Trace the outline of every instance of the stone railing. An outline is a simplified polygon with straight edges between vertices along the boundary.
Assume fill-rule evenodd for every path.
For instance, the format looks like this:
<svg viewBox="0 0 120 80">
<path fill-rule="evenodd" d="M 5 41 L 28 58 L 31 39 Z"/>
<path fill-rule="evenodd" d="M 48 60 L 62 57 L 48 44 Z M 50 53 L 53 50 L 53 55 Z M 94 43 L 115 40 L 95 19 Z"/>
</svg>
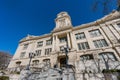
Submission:
<svg viewBox="0 0 120 80">
<path fill-rule="evenodd" d="M 25 69 L 26 66 L 22 65 L 21 66 L 13 67 L 14 68 L 10 68 L 6 69 L 10 72 L 14 72 L 12 73 L 16 72 L 19 72 L 24 69 Z"/>
<path fill-rule="evenodd" d="M 49 63 L 41 63 L 37 64 L 30 64 L 30 69 L 33 71 L 37 71 L 42 72 L 47 70 L 51 68 L 51 64 Z"/>
</svg>

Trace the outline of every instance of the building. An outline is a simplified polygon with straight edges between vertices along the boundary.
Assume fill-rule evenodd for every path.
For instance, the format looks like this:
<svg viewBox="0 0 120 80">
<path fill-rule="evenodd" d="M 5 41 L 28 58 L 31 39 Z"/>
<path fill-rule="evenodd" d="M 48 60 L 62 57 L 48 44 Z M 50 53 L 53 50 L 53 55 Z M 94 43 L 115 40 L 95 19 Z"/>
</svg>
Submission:
<svg viewBox="0 0 120 80">
<path fill-rule="evenodd" d="M 27 64 L 29 64 L 29 53 L 31 52 L 35 53 L 34 58 L 32 58 L 31 65 L 32 66 L 36 67 L 39 66 L 44 63 L 45 64 L 49 63 L 49 67 L 50 66 L 53 68 L 57 66 L 57 67 L 61 68 L 65 67 L 66 63 L 66 55 L 64 51 L 62 50 L 65 49 L 67 47 L 69 51 L 68 52 L 68 64 L 74 66 L 76 73 L 82 72 L 83 71 L 82 66 L 80 61 L 88 60 L 89 61 L 93 60 L 100 61 L 111 59 L 109 60 L 114 61 L 116 67 L 117 65 L 117 64 L 120 60 L 120 12 L 118 11 L 113 11 L 113 12 L 100 19 L 93 22 L 73 27 L 70 16 L 69 16 L 67 12 L 62 12 L 58 14 L 56 19 L 55 20 L 56 24 L 55 28 L 51 31 L 51 33 L 40 36 L 37 36 L 29 35 L 26 37 L 20 40 L 18 47 L 8 67 L 9 70 L 14 70 L 14 72 L 17 67 L 22 67 L 22 68 L 26 67 Z M 102 69 L 105 69 L 106 65 L 104 65 L 103 67 L 102 65 Z M 89 62 L 86 64 L 88 65 L 91 63 Z"/>
</svg>

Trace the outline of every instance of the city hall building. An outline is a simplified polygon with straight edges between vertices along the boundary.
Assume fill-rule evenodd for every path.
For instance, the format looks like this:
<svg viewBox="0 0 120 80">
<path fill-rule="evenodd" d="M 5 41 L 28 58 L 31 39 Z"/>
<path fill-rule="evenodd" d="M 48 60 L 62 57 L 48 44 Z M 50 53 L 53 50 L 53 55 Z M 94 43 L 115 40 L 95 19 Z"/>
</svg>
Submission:
<svg viewBox="0 0 120 80">
<path fill-rule="evenodd" d="M 48 34 L 43 35 L 39 36 L 28 35 L 28 36 L 24 38 L 19 41 L 18 47 L 8 67 L 9 70 L 14 71 L 19 67 L 21 69 L 25 68 L 29 63 L 30 58 L 29 57 L 29 56 L 31 52 L 34 53 L 30 65 L 31 69 L 32 67 L 37 68 L 42 68 L 42 64 L 50 64 L 48 65 L 52 68 L 56 67 L 60 68 L 64 68 L 66 64 L 73 66 L 75 70 L 75 73 L 78 73 L 83 71 L 84 69 L 81 61 L 88 61 L 86 66 L 91 66 L 92 62 L 89 62 L 93 60 L 102 62 L 103 61 L 110 59 L 110 62 L 113 61 L 112 63 L 112 68 L 113 67 L 117 67 L 117 62 L 119 62 L 120 60 L 120 12 L 116 11 L 114 11 L 104 17 L 93 22 L 80 25 L 77 26 L 73 26 L 72 23 L 71 19 L 68 13 L 66 12 L 62 12 L 58 14 L 56 19 L 55 20 L 56 25 L 54 29 Z M 100 68 L 101 70 L 106 68 L 106 65 L 102 65 Z M 89 70 L 92 70 L 92 66 L 91 69 Z M 67 58 L 68 60 L 68 61 L 66 60 Z M 111 64 L 107 64 L 110 65 L 111 65 Z"/>
</svg>

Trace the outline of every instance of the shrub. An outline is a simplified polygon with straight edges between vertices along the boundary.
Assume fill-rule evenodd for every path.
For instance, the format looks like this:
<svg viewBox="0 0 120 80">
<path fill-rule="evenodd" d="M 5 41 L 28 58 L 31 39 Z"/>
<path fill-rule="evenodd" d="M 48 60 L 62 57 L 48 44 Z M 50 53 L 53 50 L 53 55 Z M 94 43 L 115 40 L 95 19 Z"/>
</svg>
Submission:
<svg viewBox="0 0 120 80">
<path fill-rule="evenodd" d="M 118 69 L 114 69 L 106 70 L 108 69 L 103 69 L 102 73 L 111 73 L 116 72 L 120 72 L 120 70 Z"/>
<path fill-rule="evenodd" d="M 9 80 L 9 77 L 7 76 L 0 76 L 0 80 Z"/>
</svg>

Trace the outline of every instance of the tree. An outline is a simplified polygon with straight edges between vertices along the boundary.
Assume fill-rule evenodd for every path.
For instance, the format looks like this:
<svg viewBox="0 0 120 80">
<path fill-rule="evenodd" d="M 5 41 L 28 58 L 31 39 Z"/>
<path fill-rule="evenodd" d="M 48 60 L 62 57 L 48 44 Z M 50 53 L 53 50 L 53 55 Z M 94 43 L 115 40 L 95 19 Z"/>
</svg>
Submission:
<svg viewBox="0 0 120 80">
<path fill-rule="evenodd" d="M 103 13 L 106 14 L 109 12 L 109 5 L 113 0 L 95 0 L 95 1 L 92 7 L 93 11 L 96 11 L 98 7 L 99 4 L 102 4 L 103 8 Z M 118 11 L 120 10 L 120 0 L 114 0 L 116 2 L 116 6 Z"/>
<path fill-rule="evenodd" d="M 10 59 L 13 57 L 9 54 L 11 53 L 0 51 L 0 69 L 4 69 L 7 68 L 8 65 L 10 61 Z"/>
</svg>

